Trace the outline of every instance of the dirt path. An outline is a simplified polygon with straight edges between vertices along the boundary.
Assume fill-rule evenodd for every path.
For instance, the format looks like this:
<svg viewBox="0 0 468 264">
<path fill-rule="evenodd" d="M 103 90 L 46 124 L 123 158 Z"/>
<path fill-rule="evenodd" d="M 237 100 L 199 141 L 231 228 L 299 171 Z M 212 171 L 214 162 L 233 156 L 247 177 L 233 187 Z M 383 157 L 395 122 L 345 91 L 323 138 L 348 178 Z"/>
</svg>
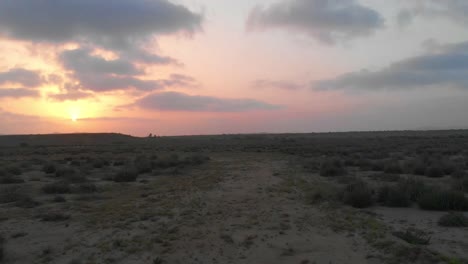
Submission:
<svg viewBox="0 0 468 264">
<path fill-rule="evenodd" d="M 183 238 L 174 245 L 170 254 L 165 257 L 168 263 L 304 263 L 367 263 L 366 256 L 366 248 L 360 239 L 337 234 L 324 228 L 320 221 L 319 213 L 310 206 L 306 206 L 302 201 L 288 199 L 284 194 L 271 192 L 271 187 L 283 181 L 280 177 L 274 175 L 276 171 L 281 170 L 287 165 L 285 161 L 255 156 L 234 160 L 230 159 L 220 160 L 226 168 L 227 173 L 222 177 L 222 181 L 217 189 L 204 193 L 200 193 L 196 199 L 203 199 L 203 204 L 199 209 L 197 216 L 185 222 L 179 233 Z"/>
</svg>

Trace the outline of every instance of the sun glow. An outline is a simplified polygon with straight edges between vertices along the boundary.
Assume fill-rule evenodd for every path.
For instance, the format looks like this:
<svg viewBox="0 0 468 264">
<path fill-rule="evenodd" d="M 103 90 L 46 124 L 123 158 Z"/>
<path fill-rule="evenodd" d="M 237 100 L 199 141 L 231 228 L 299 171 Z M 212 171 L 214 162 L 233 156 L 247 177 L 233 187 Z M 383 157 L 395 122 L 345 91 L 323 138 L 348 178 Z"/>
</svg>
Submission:
<svg viewBox="0 0 468 264">
<path fill-rule="evenodd" d="M 73 108 L 72 110 L 71 108 L 70 114 L 72 122 L 77 122 L 79 118 L 79 112 L 80 114 L 79 108 Z"/>
</svg>

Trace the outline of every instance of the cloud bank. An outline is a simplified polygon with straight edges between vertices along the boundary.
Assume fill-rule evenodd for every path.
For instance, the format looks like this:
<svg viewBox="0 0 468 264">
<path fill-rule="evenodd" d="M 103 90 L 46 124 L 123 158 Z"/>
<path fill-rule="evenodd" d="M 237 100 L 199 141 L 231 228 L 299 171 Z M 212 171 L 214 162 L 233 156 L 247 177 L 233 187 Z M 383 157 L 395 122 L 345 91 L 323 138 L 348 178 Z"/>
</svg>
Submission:
<svg viewBox="0 0 468 264">
<path fill-rule="evenodd" d="M 445 86 L 463 89 L 468 89 L 468 42 L 455 44 L 438 47 L 434 52 L 400 61 L 393 64 L 379 71 L 370 71 L 366 70 L 344 74 L 333 79 L 319 81 L 314 84 L 314 88 L 323 90 L 338 89 L 370 90 L 387 89 L 400 89 L 421 88 L 429 86 Z"/>
<path fill-rule="evenodd" d="M 181 5 L 174 4 L 166 0 L 63 0 L 59 1 L 53 0 L 16 0 L 14 1 L 0 1 L 0 34 L 9 38 L 28 41 L 52 43 L 63 43 L 72 41 L 83 43 L 91 43 L 112 50 L 132 50 L 135 44 L 140 44 L 155 35 L 168 34 L 178 32 L 193 33 L 201 28 L 202 15 L 193 12 Z"/>
<path fill-rule="evenodd" d="M 175 92 L 162 92 L 149 95 L 136 101 L 133 105 L 147 110 L 166 111 L 198 112 L 240 112 L 256 110 L 271 110 L 280 109 L 281 106 L 271 104 L 251 99 L 229 99 L 207 96 L 196 96 Z"/>
<path fill-rule="evenodd" d="M 247 28 L 250 30 L 263 30 L 273 28 L 287 29 L 304 33 L 321 42 L 330 44 L 340 40 L 344 40 L 371 35 L 373 33 L 384 26 L 384 20 L 379 13 L 372 9 L 362 5 L 354 0 L 283 0 L 265 8 L 258 6 L 251 11 L 247 22 Z"/>
</svg>

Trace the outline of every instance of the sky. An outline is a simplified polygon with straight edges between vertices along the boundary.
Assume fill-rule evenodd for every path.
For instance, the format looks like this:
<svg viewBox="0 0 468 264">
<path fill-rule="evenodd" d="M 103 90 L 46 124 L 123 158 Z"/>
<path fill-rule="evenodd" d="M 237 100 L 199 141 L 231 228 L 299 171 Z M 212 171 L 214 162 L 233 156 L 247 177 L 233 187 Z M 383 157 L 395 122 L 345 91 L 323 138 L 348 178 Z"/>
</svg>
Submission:
<svg viewBox="0 0 468 264">
<path fill-rule="evenodd" d="M 137 136 L 156 135 L 227 134 L 246 133 L 294 133 L 344 131 L 444 129 L 468 128 L 468 15 L 468 1 L 461 0 L 217 0 L 0 0 L 0 134 L 28 134 L 94 132 L 118 132 Z"/>
</svg>

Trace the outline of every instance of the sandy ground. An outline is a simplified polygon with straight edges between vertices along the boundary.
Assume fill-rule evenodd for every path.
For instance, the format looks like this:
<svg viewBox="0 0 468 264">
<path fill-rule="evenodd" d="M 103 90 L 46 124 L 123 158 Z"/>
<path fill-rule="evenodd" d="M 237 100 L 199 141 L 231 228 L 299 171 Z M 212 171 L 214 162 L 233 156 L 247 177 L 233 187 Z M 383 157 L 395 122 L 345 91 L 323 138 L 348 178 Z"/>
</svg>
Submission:
<svg viewBox="0 0 468 264">
<path fill-rule="evenodd" d="M 300 182 L 319 185 L 322 180 L 319 175 L 308 175 L 293 165 L 293 157 L 277 154 L 239 153 L 219 153 L 210 155 L 212 160 L 198 168 L 191 169 L 179 175 L 142 176 L 137 183 L 114 184 L 102 182 L 99 177 L 104 172 L 97 170 L 92 178 L 100 188 L 100 193 L 88 195 L 67 195 L 67 203 L 51 203 L 53 196 L 37 193 L 42 205 L 31 209 L 16 208 L 8 204 L 1 205 L 0 233 L 6 238 L 5 249 L 5 263 L 173 263 L 256 263 L 260 264 L 291 263 L 411 263 L 411 260 L 400 259 L 390 247 L 381 246 L 386 243 L 396 244 L 409 248 L 413 247 L 391 235 L 393 231 L 415 226 L 430 233 L 432 242 L 426 249 L 451 257 L 468 258 L 468 228 L 453 229 L 438 227 L 436 223 L 442 212 L 424 212 L 415 208 L 403 209 L 375 208 L 361 210 L 327 204 L 309 204 L 304 199 Z M 71 216 L 68 220 L 56 222 L 41 221 L 40 216 L 45 212 L 60 212 Z M 49 179 L 39 171 L 26 176 L 36 179 L 25 184 L 32 192 Z M 427 262 L 418 259 L 419 263 L 445 263 L 441 260 Z"/>
</svg>

